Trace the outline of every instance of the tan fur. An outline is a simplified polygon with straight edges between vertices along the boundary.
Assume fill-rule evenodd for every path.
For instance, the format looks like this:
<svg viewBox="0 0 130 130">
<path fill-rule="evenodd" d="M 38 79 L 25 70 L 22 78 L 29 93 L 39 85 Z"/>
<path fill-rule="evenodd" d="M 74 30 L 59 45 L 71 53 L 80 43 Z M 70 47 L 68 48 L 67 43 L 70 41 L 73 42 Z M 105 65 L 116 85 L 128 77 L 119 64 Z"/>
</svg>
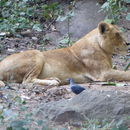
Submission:
<svg viewBox="0 0 130 130">
<path fill-rule="evenodd" d="M 130 71 L 126 71 L 114 70 L 112 68 L 112 58 L 111 58 L 113 53 L 117 53 L 122 51 L 126 51 L 126 46 L 123 38 L 122 37 L 120 32 L 116 26 L 102 22 L 101 22 L 96 29 L 95 29 L 82 38 L 70 47 L 66 48 L 52 50 L 41 52 L 37 50 L 30 50 L 19 53 L 14 54 L 9 56 L 2 61 L 0 63 L 0 79 L 3 81 L 9 81 L 23 83 L 33 83 L 45 85 L 54 85 L 65 84 L 67 78 L 73 78 L 76 82 L 80 83 L 87 82 L 91 80 L 96 81 L 106 81 L 111 80 L 126 81 L 130 81 Z"/>
</svg>

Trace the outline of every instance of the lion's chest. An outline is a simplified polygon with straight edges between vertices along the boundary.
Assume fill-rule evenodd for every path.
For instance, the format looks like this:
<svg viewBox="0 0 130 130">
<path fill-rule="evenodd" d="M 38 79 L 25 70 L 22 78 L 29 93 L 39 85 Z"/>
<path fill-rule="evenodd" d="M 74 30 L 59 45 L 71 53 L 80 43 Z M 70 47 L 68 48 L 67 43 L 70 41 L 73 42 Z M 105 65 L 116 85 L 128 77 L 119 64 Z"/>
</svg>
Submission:
<svg viewBox="0 0 130 130">
<path fill-rule="evenodd" d="M 81 53 L 82 60 L 86 67 L 87 72 L 92 74 L 93 75 L 101 73 L 101 71 L 103 71 L 109 68 L 111 68 L 111 61 L 107 55 L 105 54 L 100 50 L 100 51 L 97 49 L 98 50 L 91 48 L 88 50 L 84 49 Z"/>
</svg>

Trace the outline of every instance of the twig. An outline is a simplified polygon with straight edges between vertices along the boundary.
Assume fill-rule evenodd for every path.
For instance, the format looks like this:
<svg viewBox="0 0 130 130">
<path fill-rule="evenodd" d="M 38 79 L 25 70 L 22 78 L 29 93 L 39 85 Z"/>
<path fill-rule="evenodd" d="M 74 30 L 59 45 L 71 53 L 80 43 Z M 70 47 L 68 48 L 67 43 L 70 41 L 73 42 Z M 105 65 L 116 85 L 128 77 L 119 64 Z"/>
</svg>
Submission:
<svg viewBox="0 0 130 130">
<path fill-rule="evenodd" d="M 68 31 L 67 29 L 68 33 L 68 37 L 69 39 L 68 42 L 69 46 L 70 46 L 70 17 L 68 17 L 67 25 Z"/>
<path fill-rule="evenodd" d="M 56 20 L 56 18 L 54 18 L 48 26 L 45 31 L 45 33 Z"/>
<path fill-rule="evenodd" d="M 128 70 L 128 69 L 130 65 L 130 63 L 128 63 L 124 69 L 124 71 Z"/>
</svg>

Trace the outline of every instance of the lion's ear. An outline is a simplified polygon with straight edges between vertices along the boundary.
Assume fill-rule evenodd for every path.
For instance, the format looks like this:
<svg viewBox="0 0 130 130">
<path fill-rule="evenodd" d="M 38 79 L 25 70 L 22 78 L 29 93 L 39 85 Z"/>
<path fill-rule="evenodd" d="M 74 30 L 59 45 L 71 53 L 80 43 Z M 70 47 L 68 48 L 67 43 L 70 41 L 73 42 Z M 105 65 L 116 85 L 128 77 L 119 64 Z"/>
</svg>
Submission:
<svg viewBox="0 0 130 130">
<path fill-rule="evenodd" d="M 107 31 L 109 30 L 109 25 L 108 24 L 104 22 L 100 22 L 98 26 L 99 31 L 102 35 L 103 34 Z"/>
</svg>

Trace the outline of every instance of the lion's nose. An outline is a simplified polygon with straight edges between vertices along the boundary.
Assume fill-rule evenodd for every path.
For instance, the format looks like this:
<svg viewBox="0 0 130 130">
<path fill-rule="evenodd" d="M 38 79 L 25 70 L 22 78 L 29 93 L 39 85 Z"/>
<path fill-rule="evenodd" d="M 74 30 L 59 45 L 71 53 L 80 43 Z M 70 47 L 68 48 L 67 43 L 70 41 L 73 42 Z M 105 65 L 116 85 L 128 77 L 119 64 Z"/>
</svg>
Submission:
<svg viewBox="0 0 130 130">
<path fill-rule="evenodd" d="M 130 46 L 130 43 L 128 43 L 126 42 L 127 47 L 129 44 Z"/>
<path fill-rule="evenodd" d="M 130 43 L 126 42 L 127 49 L 130 50 Z"/>
</svg>

